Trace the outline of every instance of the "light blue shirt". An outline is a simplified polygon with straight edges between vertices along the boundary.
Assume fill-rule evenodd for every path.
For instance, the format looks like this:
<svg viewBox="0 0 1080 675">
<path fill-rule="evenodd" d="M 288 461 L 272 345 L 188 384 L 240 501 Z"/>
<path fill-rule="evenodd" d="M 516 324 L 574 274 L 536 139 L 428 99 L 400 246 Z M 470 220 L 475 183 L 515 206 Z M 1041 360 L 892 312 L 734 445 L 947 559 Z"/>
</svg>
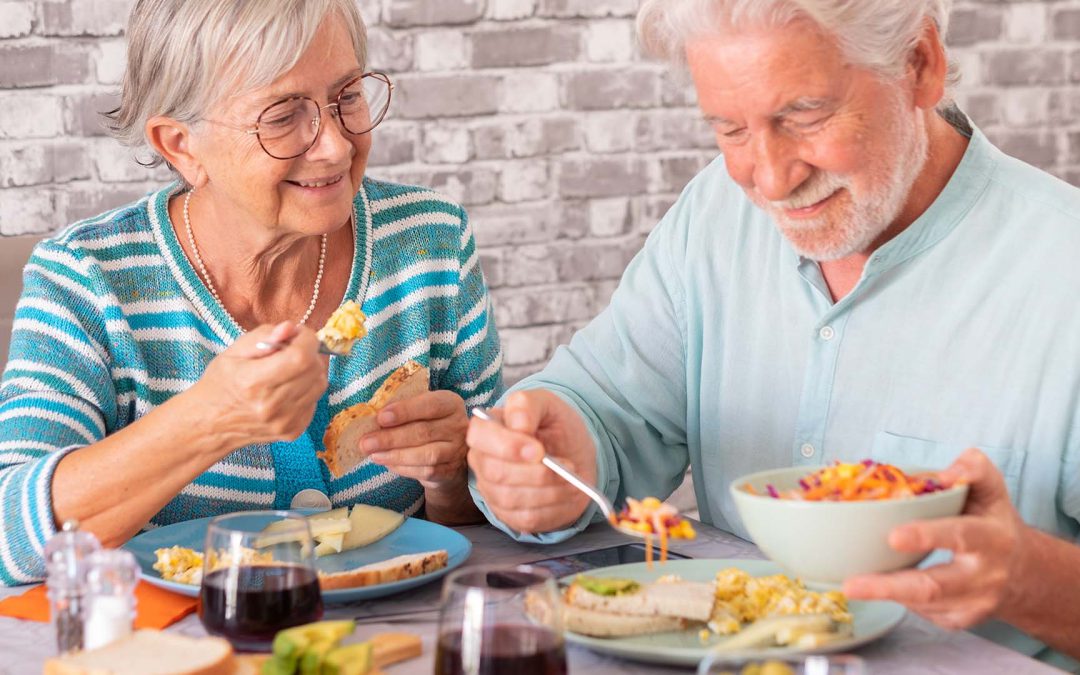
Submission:
<svg viewBox="0 0 1080 675">
<path fill-rule="evenodd" d="M 515 388 L 547 388 L 561 395 L 584 416 L 597 446 L 599 486 L 613 499 L 671 494 L 690 465 L 702 520 L 748 538 L 727 489 L 732 479 L 759 470 L 865 459 L 944 468 L 966 447 L 979 446 L 1004 473 L 1012 498 L 1027 523 L 1076 541 L 1080 527 L 1080 190 L 997 150 L 975 129 L 963 159 L 941 194 L 923 215 L 871 257 L 857 286 L 839 302 L 833 302 L 817 264 L 796 254 L 765 213 L 752 204 L 717 159 L 690 183 L 625 272 L 608 308 L 557 352 L 550 365 Z M 573 535 L 593 517 L 591 510 L 572 529 L 540 535 L 511 534 L 525 541 L 557 541 Z"/>
</svg>

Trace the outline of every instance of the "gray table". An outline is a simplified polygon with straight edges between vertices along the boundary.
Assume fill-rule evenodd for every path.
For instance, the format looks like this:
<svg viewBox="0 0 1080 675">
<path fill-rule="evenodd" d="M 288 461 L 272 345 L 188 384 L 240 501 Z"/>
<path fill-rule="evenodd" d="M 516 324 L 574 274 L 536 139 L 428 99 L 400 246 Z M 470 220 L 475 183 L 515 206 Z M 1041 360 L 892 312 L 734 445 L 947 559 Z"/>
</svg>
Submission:
<svg viewBox="0 0 1080 675">
<path fill-rule="evenodd" d="M 891 634 L 857 652 L 867 661 L 874 675 L 923 675 L 937 673 L 957 673 L 1019 675 L 1061 672 L 969 633 L 944 631 L 911 614 Z M 410 631 L 424 636 L 424 655 L 419 659 L 388 668 L 387 675 L 426 675 L 432 673 L 437 615 L 431 611 L 438 601 L 440 584 L 433 584 L 390 598 L 328 608 L 326 618 L 361 617 L 357 636 L 386 631 Z M 491 563 L 521 563 L 564 554 L 595 549 L 626 542 L 626 538 L 599 524 L 567 542 L 555 546 L 519 545 L 489 526 L 473 526 L 459 529 L 475 544 L 468 564 Z M 0 617 L 0 674 L 21 675 L 41 672 L 43 661 L 54 652 L 50 626 Z M 699 538 L 672 548 L 696 558 L 761 558 L 761 554 L 752 544 L 716 529 L 699 524 Z M 687 672 L 687 670 L 634 663 L 600 655 L 578 647 L 568 646 L 569 669 L 573 673 L 632 673 Z M 194 636 L 206 635 L 197 617 L 192 615 L 168 630 Z M 0 589 L 0 599 L 26 589 Z M 386 616 L 390 614 L 402 615 L 391 620 Z"/>
</svg>

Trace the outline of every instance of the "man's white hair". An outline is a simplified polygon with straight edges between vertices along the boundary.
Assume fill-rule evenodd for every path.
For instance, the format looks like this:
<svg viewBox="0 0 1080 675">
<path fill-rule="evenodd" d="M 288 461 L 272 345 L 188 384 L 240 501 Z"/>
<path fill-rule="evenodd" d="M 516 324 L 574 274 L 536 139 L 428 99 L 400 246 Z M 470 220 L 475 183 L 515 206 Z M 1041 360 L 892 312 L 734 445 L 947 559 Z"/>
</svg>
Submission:
<svg viewBox="0 0 1080 675">
<path fill-rule="evenodd" d="M 673 60 L 683 60 L 687 41 L 705 35 L 744 28 L 782 26 L 800 18 L 811 20 L 836 39 L 851 63 L 872 69 L 888 77 L 901 77 L 905 71 L 909 56 L 923 34 L 925 19 L 935 22 L 942 39 L 947 33 L 952 0 L 643 0 L 637 19 L 639 38 L 648 53 Z M 955 69 L 951 67 L 950 84 L 955 81 Z"/>
<path fill-rule="evenodd" d="M 143 131 L 147 120 L 160 114 L 188 124 L 198 123 L 212 106 L 230 96 L 269 85 L 295 65 L 311 43 L 325 16 L 337 11 L 346 23 L 359 64 L 364 67 L 366 59 L 366 31 L 354 0 L 137 0 L 130 14 L 127 33 L 127 62 L 119 108 L 106 114 L 110 133 L 125 145 L 149 153 L 148 161 L 140 161 L 152 167 L 163 160 L 150 149 Z"/>
</svg>

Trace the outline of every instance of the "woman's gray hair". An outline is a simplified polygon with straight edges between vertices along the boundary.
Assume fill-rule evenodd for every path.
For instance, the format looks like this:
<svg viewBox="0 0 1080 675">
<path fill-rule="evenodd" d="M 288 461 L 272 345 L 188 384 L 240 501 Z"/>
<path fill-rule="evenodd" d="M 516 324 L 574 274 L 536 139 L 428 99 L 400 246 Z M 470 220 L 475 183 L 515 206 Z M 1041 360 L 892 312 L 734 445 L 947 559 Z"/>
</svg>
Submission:
<svg viewBox="0 0 1080 675">
<path fill-rule="evenodd" d="M 354 0 L 137 0 L 130 14 L 127 33 L 127 62 L 119 107 L 105 114 L 111 134 L 124 144 L 150 156 L 138 161 L 148 166 L 157 166 L 164 160 L 148 145 L 144 126 L 151 117 L 162 115 L 190 125 L 200 121 L 211 107 L 230 96 L 267 86 L 294 67 L 310 44 L 324 18 L 335 11 L 344 18 L 360 67 L 366 64 L 366 30 Z"/>
<path fill-rule="evenodd" d="M 923 35 L 924 21 L 928 18 L 935 23 L 943 39 L 948 29 L 952 0 L 643 0 L 637 19 L 638 34 L 644 48 L 651 54 L 673 60 L 684 60 L 686 43 L 691 39 L 728 28 L 738 29 L 749 26 L 781 26 L 800 18 L 808 18 L 837 39 L 851 63 L 870 68 L 888 77 L 900 77 L 905 71 L 910 53 Z M 949 85 L 956 84 L 956 68 L 950 65 Z M 941 108 L 950 104 L 943 101 Z"/>
</svg>

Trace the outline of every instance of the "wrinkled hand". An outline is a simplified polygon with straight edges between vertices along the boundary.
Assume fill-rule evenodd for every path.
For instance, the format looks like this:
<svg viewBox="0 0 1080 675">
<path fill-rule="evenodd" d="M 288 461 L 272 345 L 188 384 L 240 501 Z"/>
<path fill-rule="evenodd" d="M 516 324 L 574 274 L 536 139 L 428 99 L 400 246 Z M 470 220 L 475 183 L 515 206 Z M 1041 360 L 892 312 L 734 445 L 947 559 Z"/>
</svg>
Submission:
<svg viewBox="0 0 1080 675">
<path fill-rule="evenodd" d="M 200 380 L 188 391 L 194 400 L 208 408 L 215 423 L 215 432 L 233 449 L 244 445 L 295 439 L 304 432 L 312 420 L 317 403 L 327 387 L 327 359 L 318 354 L 318 339 L 310 329 L 287 322 L 274 326 L 263 326 L 241 336 L 227 349 L 211 361 Z M 268 351 L 255 347 L 260 340 L 285 343 L 279 351 Z"/>
<path fill-rule="evenodd" d="M 975 449 L 968 449 L 940 477 L 947 486 L 963 480 L 969 483 L 969 492 L 963 516 L 918 522 L 895 528 L 889 535 L 889 544 L 898 551 L 923 552 L 939 548 L 954 551 L 952 562 L 919 570 L 908 570 L 887 574 L 861 576 L 847 579 L 843 592 L 851 598 L 894 600 L 941 626 L 950 629 L 964 629 L 990 618 L 1010 601 L 1010 583 L 1016 580 L 1020 565 L 1020 541 L 1026 528 L 1010 501 L 1002 475 L 984 454 Z"/>
<path fill-rule="evenodd" d="M 469 447 L 468 462 L 476 476 L 476 487 L 495 516 L 515 531 L 532 533 L 561 529 L 576 521 L 590 503 L 587 497 L 541 463 L 545 452 L 555 457 L 588 482 L 595 484 L 597 471 L 594 444 L 579 414 L 552 392 L 541 390 L 514 392 L 507 400 L 505 408 L 489 411 L 501 424 L 473 418 L 470 423 L 467 439 Z"/>
<path fill-rule="evenodd" d="M 469 423 L 463 399 L 451 391 L 432 391 L 388 405 L 381 410 L 376 419 L 382 430 L 367 435 L 359 441 L 361 449 L 370 460 L 400 475 L 418 480 L 427 489 L 442 489 L 456 485 L 463 486 L 467 476 L 465 434 Z"/>
</svg>

